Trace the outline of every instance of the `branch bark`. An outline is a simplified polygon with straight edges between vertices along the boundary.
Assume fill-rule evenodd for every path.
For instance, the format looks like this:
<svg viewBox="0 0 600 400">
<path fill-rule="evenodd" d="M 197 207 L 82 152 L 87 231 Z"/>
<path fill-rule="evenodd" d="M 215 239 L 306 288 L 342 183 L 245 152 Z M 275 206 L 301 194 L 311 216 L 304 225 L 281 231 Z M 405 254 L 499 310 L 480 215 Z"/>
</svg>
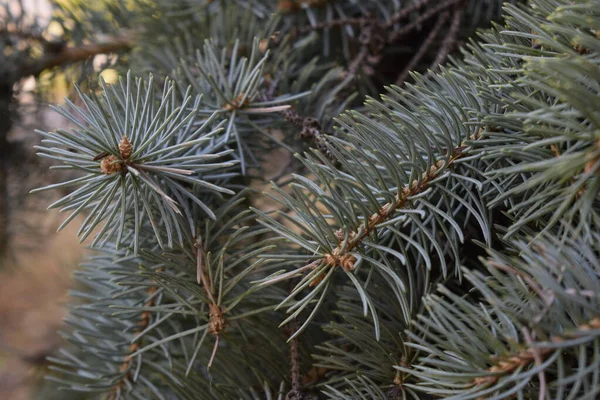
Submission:
<svg viewBox="0 0 600 400">
<path fill-rule="evenodd" d="M 48 54 L 37 60 L 33 60 L 21 67 L 16 76 L 17 80 L 30 76 L 37 76 L 45 70 L 56 67 L 60 67 L 86 60 L 94 55 L 113 53 L 128 50 L 132 47 L 134 41 L 129 37 L 125 36 L 123 37 L 116 37 L 110 41 L 105 41 L 100 43 L 96 43 L 74 47 L 64 47 L 59 52 Z"/>
</svg>

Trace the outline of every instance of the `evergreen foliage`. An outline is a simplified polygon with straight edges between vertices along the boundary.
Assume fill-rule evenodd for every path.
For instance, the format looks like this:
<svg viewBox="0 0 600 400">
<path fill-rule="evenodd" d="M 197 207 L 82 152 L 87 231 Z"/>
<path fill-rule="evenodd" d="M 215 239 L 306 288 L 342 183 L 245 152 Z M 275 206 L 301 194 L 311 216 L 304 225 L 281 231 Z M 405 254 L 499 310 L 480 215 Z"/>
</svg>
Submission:
<svg viewBox="0 0 600 400">
<path fill-rule="evenodd" d="M 526 4 L 505 4 L 502 22 L 483 32 L 437 73 L 421 67 L 437 68 L 459 38 L 498 15 L 500 1 L 260 0 L 216 1 L 180 0 L 149 5 L 126 14 L 142 25 L 131 54 L 119 68 L 130 69 L 116 85 L 104 84 L 59 111 L 75 124 L 75 129 L 44 133 L 40 154 L 58 162 L 55 168 L 81 171 L 79 178 L 45 188 L 81 186 L 50 206 L 72 212 L 64 224 L 84 212 L 81 240 L 96 232 L 92 246 L 99 252 L 76 273 L 81 285 L 69 318 L 68 345 L 54 361 L 52 378 L 64 388 L 109 398 L 212 399 L 405 399 L 451 398 L 456 399 L 594 399 L 600 394 L 600 264 L 599 260 L 600 190 L 600 4 L 594 0 L 531 0 Z M 289 181 L 274 183 L 266 195 L 252 192 L 251 183 L 265 179 L 262 168 L 277 147 L 295 152 L 298 162 Z M 429 30 L 405 65 L 424 74 L 387 70 L 404 54 L 410 34 L 423 23 Z M 268 195 L 278 203 L 276 210 L 262 208 L 255 200 Z"/>
</svg>

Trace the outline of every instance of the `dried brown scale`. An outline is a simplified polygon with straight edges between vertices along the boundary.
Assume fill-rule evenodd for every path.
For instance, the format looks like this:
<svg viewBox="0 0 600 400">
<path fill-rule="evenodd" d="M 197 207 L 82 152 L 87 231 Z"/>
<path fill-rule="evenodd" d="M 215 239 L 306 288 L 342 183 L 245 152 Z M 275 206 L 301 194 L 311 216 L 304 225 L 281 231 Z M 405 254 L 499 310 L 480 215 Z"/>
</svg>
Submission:
<svg viewBox="0 0 600 400">
<path fill-rule="evenodd" d="M 223 332 L 226 326 L 226 322 L 221 307 L 215 304 L 211 303 L 209 305 L 209 318 L 210 316 L 209 325 L 209 332 L 215 335 L 219 335 L 222 331 Z"/>
<path fill-rule="evenodd" d="M 594 167 L 600 160 L 600 155 L 599 154 L 594 157 L 589 157 L 589 159 L 586 163 L 584 167 L 584 173 L 588 173 L 592 171 Z M 600 154 L 600 144 L 600 139 L 598 139 L 595 144 L 595 148 Z"/>
<path fill-rule="evenodd" d="M 584 174 L 587 174 L 591 172 L 600 160 L 600 139 L 598 139 L 595 144 L 595 148 L 599 153 L 598 155 L 594 156 L 591 154 L 588 155 L 586 163 L 584 165 Z M 555 157 L 557 158 L 561 156 L 560 152 L 559 147 L 553 144 L 554 145 L 550 145 L 550 149 Z M 579 189 L 577 193 L 577 197 L 580 198 L 585 194 L 586 186 L 584 185 Z M 571 177 L 569 181 L 572 186 L 576 181 L 575 177 Z"/>
<path fill-rule="evenodd" d="M 225 329 L 227 324 L 223 310 L 215 298 L 212 283 L 205 268 L 204 261 L 206 258 L 205 251 L 200 235 L 196 239 L 194 246 L 194 252 L 196 256 L 197 270 L 197 279 L 202 286 L 207 296 L 209 307 L 209 313 L 208 332 L 215 336 L 215 342 L 213 348 L 212 354 L 208 363 L 208 367 L 211 367 L 219 345 L 220 335 Z"/>
<path fill-rule="evenodd" d="M 259 49 L 263 55 L 264 54 L 265 54 L 268 49 L 268 45 L 269 43 L 268 39 L 261 39 L 259 43 Z"/>
</svg>

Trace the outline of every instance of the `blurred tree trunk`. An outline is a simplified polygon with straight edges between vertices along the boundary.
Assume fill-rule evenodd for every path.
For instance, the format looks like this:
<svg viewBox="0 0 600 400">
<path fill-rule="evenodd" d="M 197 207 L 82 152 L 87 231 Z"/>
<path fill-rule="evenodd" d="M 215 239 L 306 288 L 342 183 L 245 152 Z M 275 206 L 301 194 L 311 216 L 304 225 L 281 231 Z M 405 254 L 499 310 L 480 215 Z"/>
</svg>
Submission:
<svg viewBox="0 0 600 400">
<path fill-rule="evenodd" d="M 8 140 L 8 136 L 12 123 L 12 113 L 11 113 L 13 98 L 13 91 L 12 86 L 5 83 L 0 83 L 0 266 L 8 248 L 9 235 L 8 234 L 9 214 L 8 187 L 8 169 L 9 165 L 8 160 L 10 153 L 10 144 Z"/>
</svg>

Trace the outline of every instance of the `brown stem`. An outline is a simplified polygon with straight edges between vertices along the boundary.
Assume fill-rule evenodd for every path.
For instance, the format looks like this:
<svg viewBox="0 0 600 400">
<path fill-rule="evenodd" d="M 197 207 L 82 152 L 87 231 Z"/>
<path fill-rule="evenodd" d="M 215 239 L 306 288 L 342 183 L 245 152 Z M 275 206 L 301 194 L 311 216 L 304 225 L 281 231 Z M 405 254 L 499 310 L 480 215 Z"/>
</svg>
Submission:
<svg viewBox="0 0 600 400">
<path fill-rule="evenodd" d="M 347 76 L 354 77 L 356 76 L 361 66 L 365 61 L 369 55 L 369 48 L 363 45 L 348 67 Z"/>
<path fill-rule="evenodd" d="M 201 283 L 209 301 L 209 322 L 208 331 L 215 336 L 215 341 L 211 355 L 208 363 L 208 367 L 211 367 L 216 355 L 220 340 L 220 335 L 224 330 L 226 326 L 226 322 L 223 310 L 215 298 L 213 285 L 205 269 L 205 250 L 203 246 L 203 242 L 201 236 L 197 234 L 195 245 L 194 244 L 197 264 L 197 279 L 199 283 Z"/>
<path fill-rule="evenodd" d="M 335 164 L 336 161 L 330 151 L 328 145 L 328 141 L 323 131 L 321 124 L 314 118 L 300 115 L 293 107 L 291 107 L 281 112 L 286 121 L 300 129 L 300 137 L 304 140 L 312 143 Z"/>
<path fill-rule="evenodd" d="M 294 400 L 311 399 L 313 396 L 307 396 L 307 393 L 303 391 L 303 381 L 301 363 L 301 356 L 300 352 L 299 341 L 297 336 L 289 341 L 290 372 L 291 384 L 291 390 L 286 395 L 285 400 Z M 298 329 L 298 323 L 297 319 L 294 319 L 288 323 L 285 328 L 286 334 L 290 337 L 296 333 Z"/>
<path fill-rule="evenodd" d="M 299 347 L 298 338 L 296 337 L 291 340 L 289 345 L 290 349 L 290 360 L 291 374 L 292 390 L 301 391 L 302 387 L 301 367 L 301 363 Z M 291 336 L 297 332 L 298 328 L 298 324 L 295 318 L 294 320 L 290 322 L 289 335 Z"/>
<path fill-rule="evenodd" d="M 303 35 L 313 31 L 329 29 L 337 27 L 354 25 L 357 26 L 374 23 L 378 23 L 377 19 L 370 17 L 357 17 L 355 18 L 344 18 L 336 19 L 308 26 L 303 27 L 298 30 L 298 34 Z M 396 24 L 406 17 L 411 13 L 416 11 L 430 3 L 433 0 L 420 0 L 397 12 L 384 22 L 380 20 L 380 24 L 386 28 L 384 29 L 390 29 L 392 25 Z"/>
<path fill-rule="evenodd" d="M 132 46 L 132 40 L 128 37 L 117 37 L 108 42 L 88 44 L 77 47 L 64 47 L 60 52 L 46 55 L 41 60 L 34 60 L 21 67 L 17 75 L 17 80 L 21 79 L 28 76 L 37 76 L 45 70 L 66 65 L 85 60 L 95 55 L 111 53 L 130 49 Z"/>
</svg>

